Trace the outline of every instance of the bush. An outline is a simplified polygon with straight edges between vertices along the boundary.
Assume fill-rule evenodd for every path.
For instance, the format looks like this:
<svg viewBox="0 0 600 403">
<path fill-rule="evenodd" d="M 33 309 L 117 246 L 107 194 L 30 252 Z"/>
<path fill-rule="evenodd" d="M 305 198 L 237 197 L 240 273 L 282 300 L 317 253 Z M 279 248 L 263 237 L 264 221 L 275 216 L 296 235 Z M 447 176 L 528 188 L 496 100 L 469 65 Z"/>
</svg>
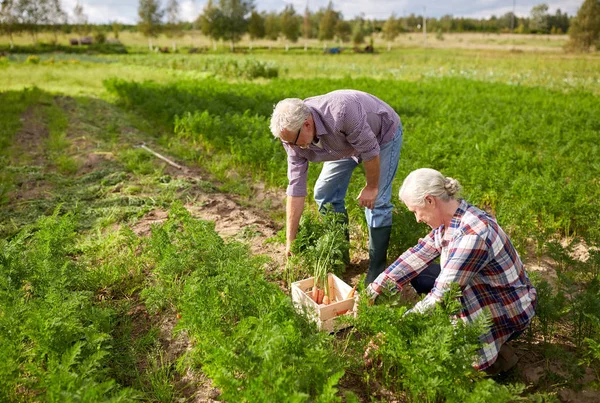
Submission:
<svg viewBox="0 0 600 403">
<path fill-rule="evenodd" d="M 106 35 L 101 31 L 96 31 L 93 35 L 94 43 L 97 44 L 104 44 L 106 41 Z"/>
<path fill-rule="evenodd" d="M 40 59 L 38 56 L 30 55 L 30 57 L 29 55 L 25 61 L 26 64 L 38 64 L 40 63 Z"/>
</svg>

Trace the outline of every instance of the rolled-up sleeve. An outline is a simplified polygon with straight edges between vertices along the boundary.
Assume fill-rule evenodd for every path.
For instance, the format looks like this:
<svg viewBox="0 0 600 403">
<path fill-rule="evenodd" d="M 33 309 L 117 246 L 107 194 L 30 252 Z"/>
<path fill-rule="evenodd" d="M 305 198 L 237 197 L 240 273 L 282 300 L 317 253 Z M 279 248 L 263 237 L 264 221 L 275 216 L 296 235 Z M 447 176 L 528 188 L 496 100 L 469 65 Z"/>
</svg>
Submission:
<svg viewBox="0 0 600 403">
<path fill-rule="evenodd" d="M 487 264 L 489 255 L 487 246 L 484 238 L 479 235 L 473 234 L 463 235 L 452 242 L 452 247 L 449 249 L 447 258 L 437 279 L 434 287 L 430 293 L 435 294 L 436 299 L 440 300 L 445 292 L 450 286 L 451 283 L 458 283 L 463 288 L 470 283 L 473 277 Z"/>
<path fill-rule="evenodd" d="M 288 196 L 303 197 L 307 196 L 307 178 L 309 162 L 306 158 L 296 156 L 288 154 L 288 180 L 289 182 L 286 193 Z"/>
<path fill-rule="evenodd" d="M 431 292 L 412 309 L 416 312 L 424 312 L 431 308 L 435 303 L 440 301 L 452 283 L 458 283 L 462 289 L 472 282 L 472 278 L 488 263 L 488 249 L 484 238 L 475 234 L 468 234 L 454 240 L 438 277 Z"/>
<path fill-rule="evenodd" d="M 359 102 L 348 102 L 340 113 L 338 121 L 343 125 L 339 130 L 346 134 L 346 139 L 356 151 L 358 156 L 364 161 L 368 161 L 376 157 L 380 154 L 380 147 L 376 136 L 373 132 L 367 121 L 367 115 Z"/>
<path fill-rule="evenodd" d="M 432 231 L 429 235 L 421 239 L 415 247 L 411 248 L 405 252 L 370 284 L 368 292 L 373 296 L 380 294 L 385 284 L 391 282 L 395 283 L 396 287 L 400 288 L 419 274 L 435 259 L 440 255 L 440 250 L 435 247 L 434 234 Z"/>
</svg>

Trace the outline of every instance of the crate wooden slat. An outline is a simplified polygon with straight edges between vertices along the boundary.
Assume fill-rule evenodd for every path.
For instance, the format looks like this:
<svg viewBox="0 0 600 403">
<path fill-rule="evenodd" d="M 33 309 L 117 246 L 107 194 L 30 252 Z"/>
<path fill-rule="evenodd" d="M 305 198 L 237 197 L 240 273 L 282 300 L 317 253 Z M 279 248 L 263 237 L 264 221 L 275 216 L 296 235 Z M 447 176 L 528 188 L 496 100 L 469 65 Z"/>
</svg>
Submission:
<svg viewBox="0 0 600 403">
<path fill-rule="evenodd" d="M 311 320 L 317 323 L 318 329 L 329 332 L 338 331 L 350 325 L 338 320 L 341 315 L 351 315 L 356 317 L 358 294 L 356 293 L 354 297 L 350 299 L 344 299 L 353 288 L 333 274 L 329 272 L 328 276 L 333 277 L 333 289 L 336 301 L 328 305 L 318 304 L 313 300 L 307 292 L 313 288 L 314 284 L 314 277 L 309 278 L 292 283 L 292 299 L 298 312 L 305 314 Z M 339 313 L 346 311 L 346 313 L 342 314 Z"/>
</svg>

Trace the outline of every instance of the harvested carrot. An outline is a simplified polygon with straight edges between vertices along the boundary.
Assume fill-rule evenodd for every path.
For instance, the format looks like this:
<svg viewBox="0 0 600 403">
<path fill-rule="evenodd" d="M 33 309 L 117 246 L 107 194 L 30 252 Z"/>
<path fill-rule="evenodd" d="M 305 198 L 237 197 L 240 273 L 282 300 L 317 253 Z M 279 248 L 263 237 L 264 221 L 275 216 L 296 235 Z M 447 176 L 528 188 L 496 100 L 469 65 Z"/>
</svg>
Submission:
<svg viewBox="0 0 600 403">
<path fill-rule="evenodd" d="M 316 302 L 319 304 L 321 304 L 323 300 L 324 296 L 324 290 L 319 288 L 318 291 L 318 298 Z"/>
<path fill-rule="evenodd" d="M 316 302 L 318 303 L 319 289 L 316 285 L 315 285 L 312 290 L 311 298 Z"/>
<path fill-rule="evenodd" d="M 356 288 L 356 284 L 348 294 L 346 298 L 347 299 L 353 298 L 355 293 Z"/>
<path fill-rule="evenodd" d="M 325 295 L 324 295 L 322 303 L 325 305 L 329 305 L 330 304 L 330 300 L 329 296 Z"/>
<path fill-rule="evenodd" d="M 348 312 L 348 309 L 346 309 L 335 313 L 336 316 L 340 316 Z"/>
</svg>

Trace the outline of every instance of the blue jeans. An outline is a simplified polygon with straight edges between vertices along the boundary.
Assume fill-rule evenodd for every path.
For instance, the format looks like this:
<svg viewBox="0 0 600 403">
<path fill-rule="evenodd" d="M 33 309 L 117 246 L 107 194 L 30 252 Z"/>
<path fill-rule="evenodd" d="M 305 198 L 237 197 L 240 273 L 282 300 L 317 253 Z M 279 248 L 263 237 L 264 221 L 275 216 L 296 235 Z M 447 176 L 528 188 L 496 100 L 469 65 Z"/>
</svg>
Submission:
<svg viewBox="0 0 600 403">
<path fill-rule="evenodd" d="M 369 227 L 387 227 L 392 225 L 392 211 L 393 207 L 391 201 L 392 183 L 396 173 L 402 144 L 403 131 L 400 125 L 392 141 L 380 146 L 380 172 L 378 193 L 373 210 L 365 208 L 366 221 Z M 320 209 L 331 203 L 335 212 L 346 213 L 345 199 L 352 174 L 358 164 L 352 157 L 339 160 L 325 162 L 314 189 L 314 197 Z"/>
</svg>

